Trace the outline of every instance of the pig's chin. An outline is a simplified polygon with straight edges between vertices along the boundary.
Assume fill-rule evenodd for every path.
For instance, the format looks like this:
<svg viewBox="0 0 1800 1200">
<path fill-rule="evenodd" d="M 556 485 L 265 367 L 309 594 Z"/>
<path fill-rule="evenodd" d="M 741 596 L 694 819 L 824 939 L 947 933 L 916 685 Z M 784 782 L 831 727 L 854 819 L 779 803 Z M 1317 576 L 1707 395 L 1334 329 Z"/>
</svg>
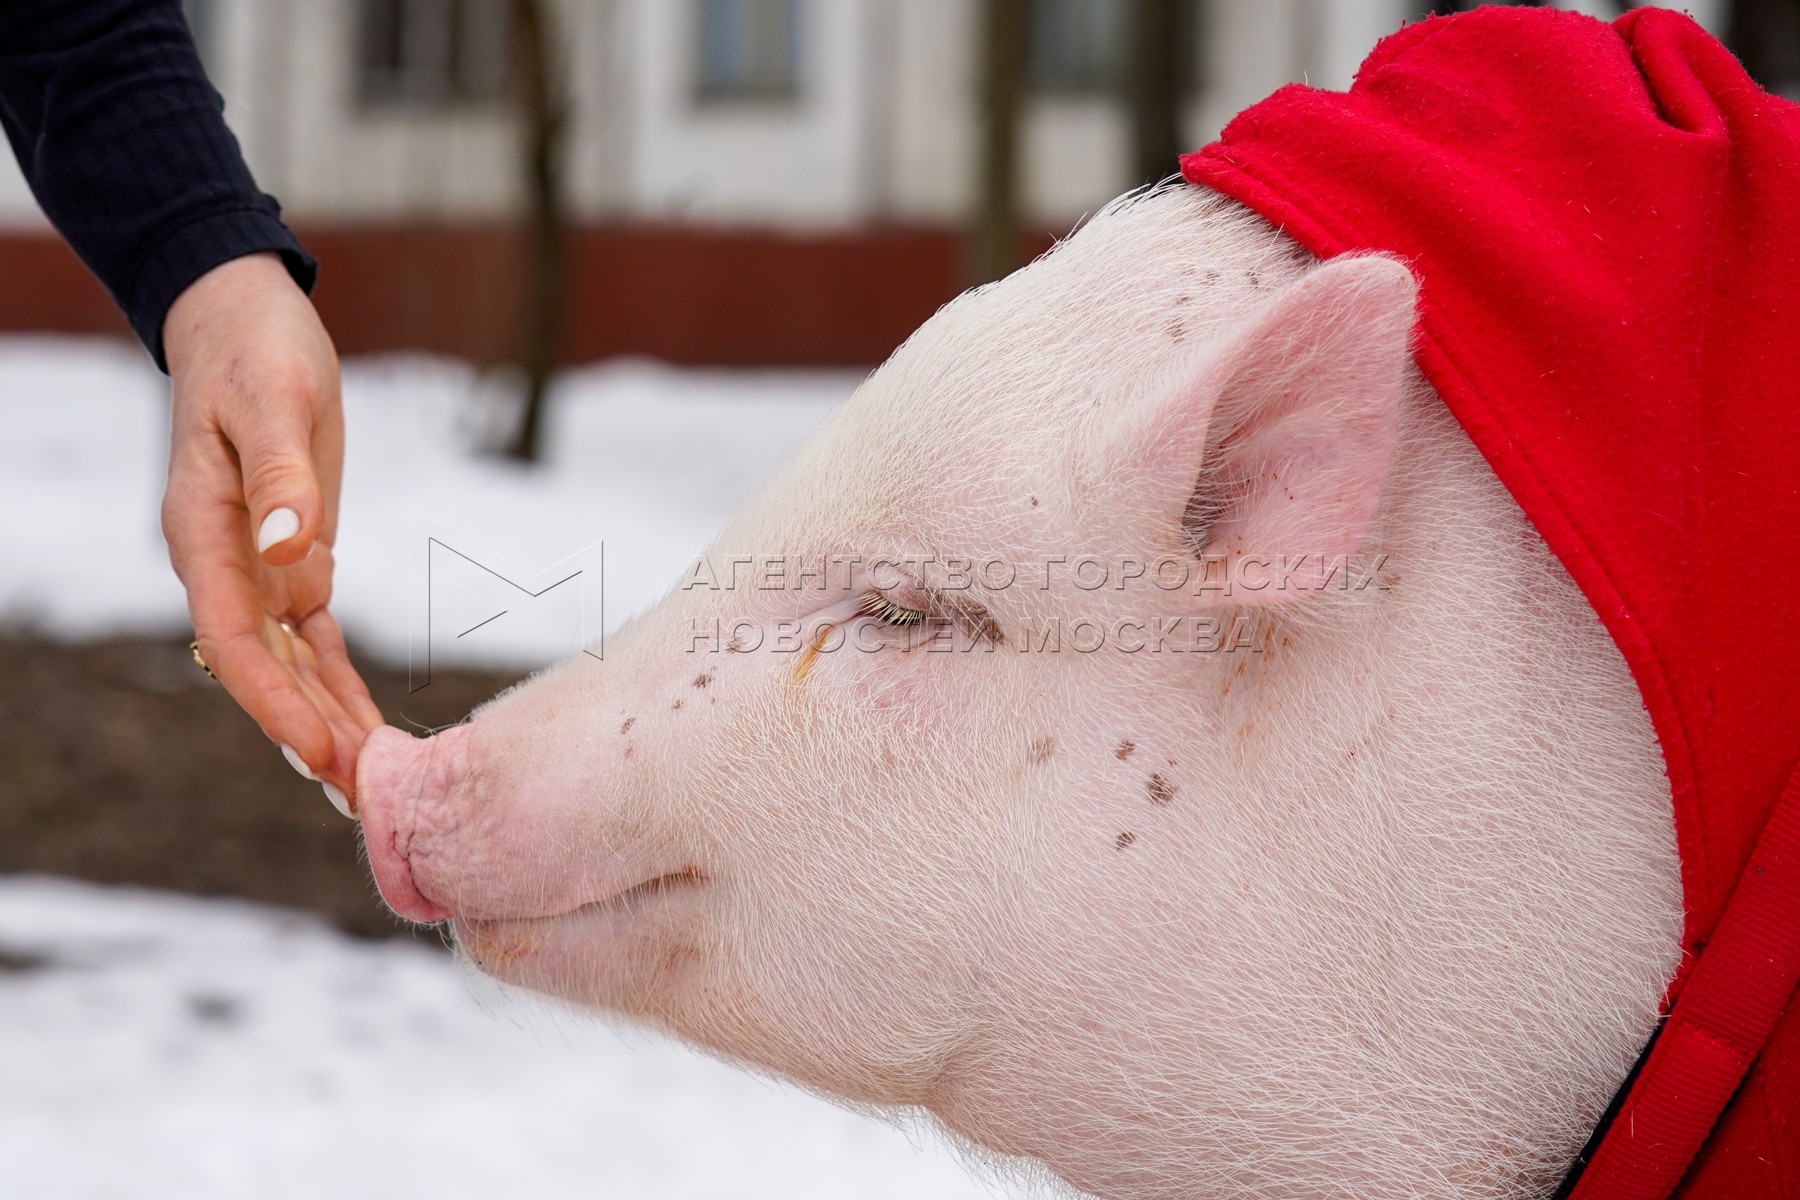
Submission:
<svg viewBox="0 0 1800 1200">
<path fill-rule="evenodd" d="M 694 920 L 704 893 L 704 881 L 694 871 L 679 871 L 648 880 L 603 899 L 558 915 L 511 918 L 453 916 L 450 921 L 459 944 L 483 972 L 512 983 L 590 1003 L 619 1004 L 695 957 Z"/>
</svg>

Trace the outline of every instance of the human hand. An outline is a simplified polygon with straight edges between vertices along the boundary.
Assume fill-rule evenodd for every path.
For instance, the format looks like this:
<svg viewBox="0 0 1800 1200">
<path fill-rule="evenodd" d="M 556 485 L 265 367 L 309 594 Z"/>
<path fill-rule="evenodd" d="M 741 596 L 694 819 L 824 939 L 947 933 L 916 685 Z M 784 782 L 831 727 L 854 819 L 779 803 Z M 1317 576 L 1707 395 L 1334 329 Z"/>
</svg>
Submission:
<svg viewBox="0 0 1800 1200">
<path fill-rule="evenodd" d="M 265 252 L 232 260 L 206 273 L 179 296 L 164 319 L 163 337 L 173 390 L 171 454 L 161 522 L 175 571 L 185 586 L 199 648 L 207 666 L 299 770 L 322 781 L 333 803 L 350 815 L 356 757 L 364 736 L 383 721 L 348 658 L 341 633 L 328 610 L 344 439 L 336 351 L 316 313 L 277 255 Z"/>
</svg>

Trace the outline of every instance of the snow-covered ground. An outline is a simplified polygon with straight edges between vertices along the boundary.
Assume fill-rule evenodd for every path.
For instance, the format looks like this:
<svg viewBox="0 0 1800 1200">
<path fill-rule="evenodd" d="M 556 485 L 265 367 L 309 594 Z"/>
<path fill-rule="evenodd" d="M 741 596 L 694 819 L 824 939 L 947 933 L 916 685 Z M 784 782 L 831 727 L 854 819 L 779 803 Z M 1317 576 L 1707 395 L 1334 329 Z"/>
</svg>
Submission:
<svg viewBox="0 0 1800 1200">
<path fill-rule="evenodd" d="M 428 947 L 350 940 L 301 915 L 242 904 L 41 879 L 0 877 L 0 1196 L 10 1200 L 284 1200 L 289 1197 L 550 1200 L 563 1197 L 961 1200 L 990 1194 L 929 1136 L 918 1139 L 640 1033 L 622 1038 L 595 1020 L 505 993 Z M 469 430 L 481 412 L 481 379 L 455 364 L 407 358 L 346 368 L 349 446 L 335 611 L 359 647 L 403 663 L 410 645 L 409 586 L 429 528 L 532 572 L 605 540 L 607 624 L 656 599 L 777 458 L 856 385 L 852 374 L 682 372 L 635 363 L 585 370 L 563 380 L 552 414 L 549 466 L 528 472 L 468 454 Z M 67 638 L 186 628 L 184 597 L 168 568 L 156 518 L 166 454 L 166 383 L 135 350 L 99 340 L 0 340 L 0 621 Z M 512 614 L 436 649 L 440 663 L 454 658 L 530 667 L 572 651 L 566 628 Z"/>
<path fill-rule="evenodd" d="M 333 609 L 354 644 L 400 666 L 423 647 L 416 591 L 432 534 L 518 579 L 570 561 L 597 577 L 595 543 L 604 542 L 606 624 L 611 626 L 660 597 L 772 466 L 861 381 L 858 373 L 839 371 L 699 372 L 636 362 L 602 365 L 566 374 L 552 396 L 544 466 L 526 469 L 469 451 L 493 411 L 491 384 L 466 366 L 442 360 L 403 357 L 345 364 L 344 391 L 348 444 Z M 167 456 L 167 384 L 137 349 L 102 339 L 0 339 L 0 558 L 0 622 L 70 639 L 120 631 L 166 632 L 186 626 L 184 595 L 168 567 L 157 516 Z M 475 569 L 463 582 L 492 589 L 468 600 L 474 620 L 504 608 L 509 614 L 462 638 L 438 637 L 431 646 L 435 661 L 535 667 L 577 650 L 564 610 L 509 602 L 518 593 Z M 439 579 L 439 608 L 458 602 L 454 574 Z"/>
<path fill-rule="evenodd" d="M 303 915 L 253 905 L 36 877 L 0 877 L 0 1195 L 10 1200 L 668 1200 L 967 1200 L 989 1196 L 930 1134 L 908 1135 L 642 1033 L 622 1032 L 495 985 L 427 946 L 352 940 Z"/>
</svg>

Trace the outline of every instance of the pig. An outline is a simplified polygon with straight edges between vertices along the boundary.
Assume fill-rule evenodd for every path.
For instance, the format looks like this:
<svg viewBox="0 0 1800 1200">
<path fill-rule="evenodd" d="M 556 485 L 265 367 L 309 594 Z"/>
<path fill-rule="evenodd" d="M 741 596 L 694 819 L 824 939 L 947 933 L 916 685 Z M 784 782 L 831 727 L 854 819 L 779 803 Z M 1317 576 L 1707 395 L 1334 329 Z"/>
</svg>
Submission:
<svg viewBox="0 0 1800 1200">
<path fill-rule="evenodd" d="M 605 640 L 604 661 L 579 653 L 428 739 L 380 728 L 361 750 L 356 786 L 368 857 L 383 897 L 403 918 L 447 922 L 468 958 L 494 977 L 647 1024 L 856 1105 L 927 1113 L 970 1154 L 1101 1197 L 1526 1197 L 1553 1189 L 1645 1042 L 1681 953 L 1682 898 L 1668 784 L 1649 720 L 1620 654 L 1577 588 L 1414 364 L 1415 280 L 1404 263 L 1376 254 L 1318 260 L 1244 207 L 1199 187 L 1165 186 L 1116 200 L 1045 257 L 932 316 L 764 485 L 663 600 Z M 1104 631 L 1077 646 L 1076 623 Z"/>
</svg>

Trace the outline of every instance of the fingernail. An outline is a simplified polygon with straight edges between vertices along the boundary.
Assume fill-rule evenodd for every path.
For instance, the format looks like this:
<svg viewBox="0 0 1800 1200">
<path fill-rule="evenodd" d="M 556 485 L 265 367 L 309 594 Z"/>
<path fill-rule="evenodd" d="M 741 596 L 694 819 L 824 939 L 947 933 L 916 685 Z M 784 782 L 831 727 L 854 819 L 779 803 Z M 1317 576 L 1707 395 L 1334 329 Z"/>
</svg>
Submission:
<svg viewBox="0 0 1800 1200">
<path fill-rule="evenodd" d="M 297 511 L 287 507 L 282 507 L 274 510 L 266 516 L 259 530 L 257 538 L 257 547 L 259 554 L 279 543 L 290 539 L 299 532 L 301 523 Z"/>
<path fill-rule="evenodd" d="M 355 819 L 346 795 L 339 789 L 328 782 L 322 782 L 322 786 L 327 798 L 338 811 L 346 818 Z"/>
<path fill-rule="evenodd" d="M 279 748 L 288 762 L 300 775 L 309 780 L 317 782 L 318 778 L 306 764 L 293 748 L 285 744 L 280 744 Z"/>
</svg>

